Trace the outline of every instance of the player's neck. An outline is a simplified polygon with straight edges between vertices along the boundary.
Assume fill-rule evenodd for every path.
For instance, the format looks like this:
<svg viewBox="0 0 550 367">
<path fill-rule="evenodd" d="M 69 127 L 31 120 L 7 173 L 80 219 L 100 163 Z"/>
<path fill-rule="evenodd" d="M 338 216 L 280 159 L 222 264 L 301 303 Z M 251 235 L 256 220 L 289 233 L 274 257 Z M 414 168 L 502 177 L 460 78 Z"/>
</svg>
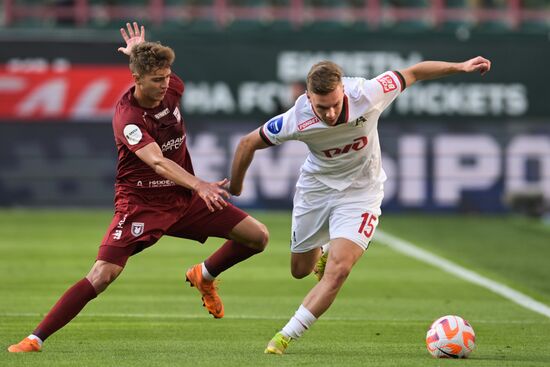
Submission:
<svg viewBox="0 0 550 367">
<path fill-rule="evenodd" d="M 140 92 L 138 88 L 136 88 L 133 94 L 133 96 L 139 105 L 141 107 L 149 109 L 154 108 L 160 105 L 160 101 L 157 101 L 149 98 Z"/>
</svg>

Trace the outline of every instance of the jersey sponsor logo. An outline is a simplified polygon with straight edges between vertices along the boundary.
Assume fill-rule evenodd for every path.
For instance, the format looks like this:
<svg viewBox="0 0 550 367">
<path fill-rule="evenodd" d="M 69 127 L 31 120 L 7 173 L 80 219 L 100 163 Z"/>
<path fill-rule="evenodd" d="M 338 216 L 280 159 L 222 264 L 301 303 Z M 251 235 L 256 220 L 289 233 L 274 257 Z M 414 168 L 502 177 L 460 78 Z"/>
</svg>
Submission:
<svg viewBox="0 0 550 367">
<path fill-rule="evenodd" d="M 137 237 L 144 233 L 144 223 L 140 222 L 133 222 L 131 228 L 131 232 L 134 237 Z"/>
<path fill-rule="evenodd" d="M 133 124 L 129 124 L 124 127 L 123 133 L 125 137 L 130 145 L 134 145 L 138 144 L 141 140 L 143 136 L 143 135 L 140 129 L 137 125 Z"/>
<path fill-rule="evenodd" d="M 165 108 L 164 110 L 154 115 L 154 116 L 157 120 L 167 115 L 170 111 L 168 108 Z"/>
<path fill-rule="evenodd" d="M 175 139 L 172 139 L 162 144 L 161 148 L 162 152 L 171 151 L 169 150 L 175 149 L 179 149 L 185 139 L 185 135 Z"/>
<path fill-rule="evenodd" d="M 321 151 L 327 156 L 325 157 L 332 158 L 344 154 L 348 153 L 353 150 L 354 151 L 358 151 L 366 147 L 368 142 L 368 138 L 366 136 L 362 136 L 353 140 L 353 143 L 348 144 L 342 147 L 337 147 Z"/>
<path fill-rule="evenodd" d="M 283 116 L 279 116 L 270 120 L 267 124 L 267 130 L 273 134 L 277 134 L 281 131 L 283 123 Z"/>
<path fill-rule="evenodd" d="M 181 122 L 181 115 L 179 110 L 177 106 L 176 106 L 173 112 L 173 114 L 176 118 L 178 122 Z"/>
<path fill-rule="evenodd" d="M 306 128 L 319 122 L 321 120 L 316 116 L 314 116 L 314 117 L 310 119 L 305 121 L 298 124 L 298 130 L 301 131 L 305 130 Z"/>
<path fill-rule="evenodd" d="M 376 79 L 379 82 L 383 88 L 384 93 L 388 93 L 396 89 L 397 89 L 397 85 L 395 81 L 391 76 L 392 75 L 386 75 Z"/>
<path fill-rule="evenodd" d="M 149 181 L 149 184 L 148 184 L 150 188 L 163 187 L 168 187 L 175 186 L 176 184 L 176 183 L 172 181 L 167 179 L 168 180 L 155 180 Z"/>
</svg>

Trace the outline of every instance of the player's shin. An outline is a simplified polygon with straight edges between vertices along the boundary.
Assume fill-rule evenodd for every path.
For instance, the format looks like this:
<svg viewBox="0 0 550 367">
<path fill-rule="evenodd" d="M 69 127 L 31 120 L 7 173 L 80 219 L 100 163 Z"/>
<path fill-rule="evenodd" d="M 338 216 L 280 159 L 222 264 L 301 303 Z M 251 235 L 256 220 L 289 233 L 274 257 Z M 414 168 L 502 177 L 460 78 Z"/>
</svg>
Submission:
<svg viewBox="0 0 550 367">
<path fill-rule="evenodd" d="M 258 249 L 249 247 L 246 245 L 232 240 L 228 240 L 223 245 L 204 261 L 204 264 L 209 274 L 214 277 L 218 276 L 222 272 L 258 253 L 262 251 Z"/>
</svg>

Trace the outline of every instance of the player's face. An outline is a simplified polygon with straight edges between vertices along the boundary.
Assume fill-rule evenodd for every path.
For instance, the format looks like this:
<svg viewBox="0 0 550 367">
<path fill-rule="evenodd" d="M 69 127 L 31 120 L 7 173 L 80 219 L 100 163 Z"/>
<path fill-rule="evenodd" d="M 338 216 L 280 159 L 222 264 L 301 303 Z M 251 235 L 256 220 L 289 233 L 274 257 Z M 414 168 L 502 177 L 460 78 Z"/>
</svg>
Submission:
<svg viewBox="0 0 550 367">
<path fill-rule="evenodd" d="M 341 83 L 335 90 L 325 95 L 323 95 L 307 92 L 307 95 L 311 103 L 313 109 L 315 113 L 322 121 L 331 126 L 335 125 L 342 111 L 344 98 L 344 89 Z"/>
<path fill-rule="evenodd" d="M 145 104 L 145 107 L 154 107 L 158 106 L 164 97 L 167 91 L 171 74 L 171 68 L 163 68 L 161 69 L 157 69 L 149 73 L 136 78 L 136 91 L 138 102 Z"/>
</svg>

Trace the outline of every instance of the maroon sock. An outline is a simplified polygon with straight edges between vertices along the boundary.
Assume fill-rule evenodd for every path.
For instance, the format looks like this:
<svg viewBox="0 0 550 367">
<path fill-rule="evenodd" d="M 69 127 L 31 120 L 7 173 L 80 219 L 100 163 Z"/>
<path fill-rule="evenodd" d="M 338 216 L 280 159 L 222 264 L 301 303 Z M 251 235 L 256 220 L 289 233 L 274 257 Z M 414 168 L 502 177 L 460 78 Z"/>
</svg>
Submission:
<svg viewBox="0 0 550 367">
<path fill-rule="evenodd" d="M 216 251 L 204 261 L 205 267 L 211 275 L 215 277 L 224 271 L 236 264 L 262 251 L 260 250 L 251 248 L 245 245 L 232 240 L 228 240 Z"/>
<path fill-rule="evenodd" d="M 94 299 L 97 295 L 93 286 L 87 278 L 84 278 L 67 290 L 33 332 L 33 334 L 37 336 L 43 341 L 55 332 L 64 326 L 78 314 L 90 300 Z"/>
</svg>

